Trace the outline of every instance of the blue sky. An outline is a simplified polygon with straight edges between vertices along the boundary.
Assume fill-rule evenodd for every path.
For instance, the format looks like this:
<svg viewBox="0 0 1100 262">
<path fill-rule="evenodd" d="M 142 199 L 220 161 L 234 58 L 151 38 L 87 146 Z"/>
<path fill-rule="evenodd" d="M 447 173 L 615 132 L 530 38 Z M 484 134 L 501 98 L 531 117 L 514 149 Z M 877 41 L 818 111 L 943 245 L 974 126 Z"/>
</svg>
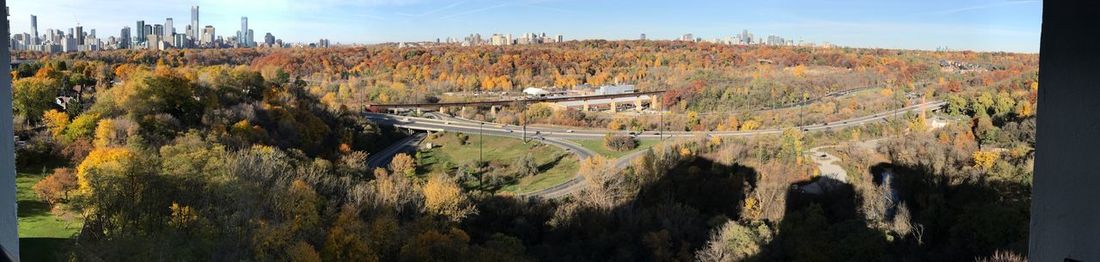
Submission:
<svg viewBox="0 0 1100 262">
<path fill-rule="evenodd" d="M 163 23 L 165 18 L 172 17 L 179 33 L 190 21 L 190 5 L 200 5 L 201 25 L 215 25 L 219 35 L 232 35 L 239 28 L 240 16 L 248 16 L 258 38 L 267 32 L 291 42 L 312 42 L 324 37 L 342 43 L 373 43 L 399 41 L 422 41 L 450 37 L 460 38 L 468 34 L 544 32 L 551 35 L 562 34 L 568 39 L 634 39 L 644 32 L 651 39 L 673 39 L 687 32 L 706 39 L 725 37 L 746 29 L 758 36 L 773 34 L 797 41 L 828 42 L 845 46 L 928 49 L 944 46 L 959 50 L 1038 52 L 1042 2 L 1030 0 L 926 0 L 922 1 L 894 0 L 811 1 L 807 0 L 746 1 L 556 0 L 189 0 L 21 0 L 10 1 L 13 32 L 29 32 L 29 14 L 38 15 L 39 30 L 70 28 L 79 22 L 86 28 L 95 28 L 100 36 L 117 34 L 123 26 L 133 26 L 136 20 L 144 20 L 148 23 Z"/>
</svg>

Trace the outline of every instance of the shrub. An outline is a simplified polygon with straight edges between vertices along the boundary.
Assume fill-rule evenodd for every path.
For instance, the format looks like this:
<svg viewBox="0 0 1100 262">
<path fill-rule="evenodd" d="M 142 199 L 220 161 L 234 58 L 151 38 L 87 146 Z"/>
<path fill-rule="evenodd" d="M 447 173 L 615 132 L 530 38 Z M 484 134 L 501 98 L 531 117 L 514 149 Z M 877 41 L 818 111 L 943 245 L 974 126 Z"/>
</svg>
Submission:
<svg viewBox="0 0 1100 262">
<path fill-rule="evenodd" d="M 628 136 L 622 135 L 610 135 L 610 134 L 604 137 L 604 144 L 608 149 L 620 152 L 623 152 L 635 149 L 637 146 L 637 141 L 633 138 Z"/>
</svg>

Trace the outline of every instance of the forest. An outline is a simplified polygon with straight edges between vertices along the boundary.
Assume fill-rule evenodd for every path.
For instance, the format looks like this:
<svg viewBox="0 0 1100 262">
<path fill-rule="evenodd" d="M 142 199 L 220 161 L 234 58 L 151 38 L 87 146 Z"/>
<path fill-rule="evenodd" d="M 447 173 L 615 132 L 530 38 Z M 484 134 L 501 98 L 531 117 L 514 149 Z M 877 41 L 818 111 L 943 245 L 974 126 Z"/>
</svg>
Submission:
<svg viewBox="0 0 1100 262">
<path fill-rule="evenodd" d="M 49 212 L 80 217 L 82 226 L 59 256 L 58 260 L 461 261 L 878 261 L 1020 260 L 1026 253 L 1034 141 L 1038 55 L 841 48 L 753 47 L 661 41 L 580 41 L 540 46 L 399 48 L 392 45 L 307 49 L 246 49 L 94 52 L 57 55 L 23 53 L 18 56 L 35 60 L 13 69 L 17 137 L 26 143 L 17 150 L 18 168 L 49 170 L 33 188 L 35 195 L 52 206 Z M 525 198 L 461 185 L 462 174 L 445 171 L 417 174 L 414 160 L 369 170 L 365 159 L 404 135 L 366 120 L 358 113 L 365 104 L 441 101 L 447 92 L 515 91 L 530 86 L 567 88 L 582 84 L 595 85 L 631 82 L 643 90 L 665 90 L 672 130 L 752 130 L 764 126 L 785 128 L 781 134 L 747 137 L 682 139 L 658 144 L 620 173 L 611 160 L 598 156 L 580 161 L 583 190 L 565 199 Z M 879 124 L 815 133 L 789 128 L 799 112 L 781 108 L 802 99 L 863 86 L 880 86 L 853 97 L 823 98 L 811 104 L 810 122 L 886 109 L 910 94 L 948 102 L 940 116 L 952 121 L 935 128 L 925 115 L 908 115 Z M 502 110 L 496 117 L 477 112 L 469 118 L 625 129 L 655 129 L 653 118 L 531 107 Z M 826 145 L 842 159 L 849 181 L 840 184 L 818 173 L 809 149 Z M 602 143 L 621 150 L 635 147 L 634 140 L 608 136 Z M 940 64 L 948 59 L 976 65 L 967 71 Z M 807 189 L 823 184 L 837 185 L 823 194 Z"/>
</svg>

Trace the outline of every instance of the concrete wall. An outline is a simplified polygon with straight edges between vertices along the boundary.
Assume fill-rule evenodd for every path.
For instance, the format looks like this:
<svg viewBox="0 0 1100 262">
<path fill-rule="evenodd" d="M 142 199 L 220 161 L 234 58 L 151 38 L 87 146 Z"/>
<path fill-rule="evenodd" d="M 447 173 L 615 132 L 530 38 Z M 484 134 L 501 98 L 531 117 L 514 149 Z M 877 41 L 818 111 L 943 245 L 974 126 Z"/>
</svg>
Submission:
<svg viewBox="0 0 1100 262">
<path fill-rule="evenodd" d="M 19 248 L 15 173 L 12 104 L 11 66 L 9 50 L 10 26 L 6 0 L 0 0 L 0 6 L 5 7 L 0 28 L 0 53 L 0 70 L 0 110 L 0 244 L 8 257 L 13 261 L 18 261 L 19 257 L 18 253 Z"/>
<path fill-rule="evenodd" d="M 1029 248 L 1030 261 L 1100 261 L 1100 167 L 1100 85 L 1100 20 L 1100 3 L 1096 1 L 1043 1 L 1043 20 L 1040 53 L 1040 77 L 1037 128 L 1036 160 L 1032 199 Z"/>
</svg>

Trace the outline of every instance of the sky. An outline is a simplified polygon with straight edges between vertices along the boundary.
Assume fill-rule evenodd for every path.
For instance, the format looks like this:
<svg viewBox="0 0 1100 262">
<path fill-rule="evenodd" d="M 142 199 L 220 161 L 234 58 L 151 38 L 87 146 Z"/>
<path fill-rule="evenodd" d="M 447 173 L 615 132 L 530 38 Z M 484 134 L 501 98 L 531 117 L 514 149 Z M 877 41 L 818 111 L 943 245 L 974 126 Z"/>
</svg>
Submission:
<svg viewBox="0 0 1100 262">
<path fill-rule="evenodd" d="M 514 34 L 533 33 L 562 34 L 567 39 L 636 39 L 644 32 L 649 39 L 674 39 L 687 33 L 706 39 L 726 38 L 747 29 L 757 36 L 777 35 L 791 40 L 820 43 L 827 42 L 843 46 L 912 49 L 933 49 L 945 47 L 955 50 L 1000 51 L 1038 53 L 1043 2 L 1036 0 L 776 0 L 771 1 L 703 0 L 656 1 L 650 0 L 132 0 L 10 0 L 12 32 L 30 32 L 30 15 L 37 15 L 40 33 L 49 28 L 66 30 L 80 23 L 87 29 L 97 29 L 98 37 L 117 36 L 123 26 L 134 27 L 136 20 L 143 20 L 148 24 L 163 24 L 166 18 L 173 17 L 177 33 L 182 33 L 190 20 L 190 5 L 200 5 L 200 25 L 214 25 L 218 35 L 233 36 L 240 27 L 240 17 L 247 16 L 258 41 L 268 32 L 287 42 L 314 42 L 325 37 L 335 43 L 369 43 L 427 41 L 450 37 L 461 38 L 472 33 L 479 33 L 486 38 L 493 33 Z"/>
</svg>

